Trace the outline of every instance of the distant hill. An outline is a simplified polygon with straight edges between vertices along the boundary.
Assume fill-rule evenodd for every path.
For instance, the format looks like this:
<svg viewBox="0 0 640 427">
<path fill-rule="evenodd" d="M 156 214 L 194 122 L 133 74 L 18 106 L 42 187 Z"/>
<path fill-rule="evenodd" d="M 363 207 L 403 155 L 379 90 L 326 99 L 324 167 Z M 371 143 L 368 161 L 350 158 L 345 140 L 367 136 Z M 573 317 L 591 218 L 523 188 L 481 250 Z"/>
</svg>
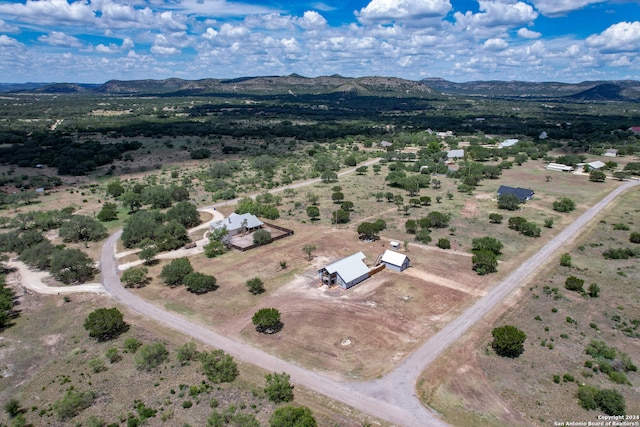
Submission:
<svg viewBox="0 0 640 427">
<path fill-rule="evenodd" d="M 0 92 L 26 92 L 47 93 L 125 95 L 154 95 L 159 96 L 182 95 L 219 95 L 294 96 L 335 94 L 359 96 L 412 97 L 427 99 L 444 99 L 447 95 L 478 96 L 497 98 L 563 98 L 577 102 L 628 101 L 640 101 L 640 81 L 631 80 L 617 81 L 592 81 L 579 83 L 504 81 L 474 81 L 463 83 L 457 83 L 438 78 L 430 78 L 419 81 L 415 81 L 391 77 L 366 77 L 352 78 L 335 75 L 310 78 L 294 74 L 287 76 L 260 76 L 229 79 L 211 79 L 189 80 L 174 78 L 159 80 L 111 80 L 103 84 L 46 83 L 0 84 Z"/>
<path fill-rule="evenodd" d="M 578 83 L 544 82 L 508 81 L 474 81 L 462 83 L 457 83 L 438 78 L 429 78 L 421 81 L 426 85 L 441 92 L 458 95 L 496 97 L 528 97 L 551 98 L 565 97 L 576 100 L 585 101 L 604 101 L 608 100 L 617 101 L 627 100 L 634 101 L 640 100 L 640 81 L 631 80 L 617 81 L 590 81 Z"/>
<path fill-rule="evenodd" d="M 349 93 L 360 95 L 393 96 L 405 96 L 435 98 L 442 96 L 437 92 L 420 82 L 388 77 L 373 77 L 349 78 L 335 75 L 309 78 L 294 74 L 287 76 L 271 76 L 249 77 L 230 79 L 214 79 L 186 80 L 174 78 L 161 80 L 108 81 L 97 90 L 103 93 L 118 94 L 242 94 L 265 95 L 289 95 L 293 96 L 310 94 Z"/>
</svg>

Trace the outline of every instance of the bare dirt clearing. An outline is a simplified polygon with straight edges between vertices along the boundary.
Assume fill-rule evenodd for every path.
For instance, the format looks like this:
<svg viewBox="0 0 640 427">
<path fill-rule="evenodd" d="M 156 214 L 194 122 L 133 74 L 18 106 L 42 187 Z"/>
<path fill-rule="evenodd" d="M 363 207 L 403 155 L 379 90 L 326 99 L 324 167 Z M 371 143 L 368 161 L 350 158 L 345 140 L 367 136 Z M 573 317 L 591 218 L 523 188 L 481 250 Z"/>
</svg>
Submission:
<svg viewBox="0 0 640 427">
<path fill-rule="evenodd" d="M 193 316 L 227 335 L 238 337 L 280 357 L 345 378 L 370 378 L 383 374 L 397 361 L 438 330 L 482 293 L 490 279 L 478 277 L 471 269 L 468 256 L 412 244 L 408 253 L 413 266 L 402 274 L 384 270 L 349 290 L 333 289 L 318 285 L 317 270 L 323 266 L 358 251 L 365 252 L 369 266 L 385 250 L 384 241 L 366 243 L 359 240 L 354 232 L 317 225 L 301 225 L 279 220 L 278 225 L 295 229 L 294 236 L 242 253 L 233 251 L 212 260 L 200 255 L 190 258 L 195 270 L 215 275 L 220 286 L 218 290 L 202 296 L 196 296 L 181 288 L 167 288 L 156 279 L 148 286 L 135 292 L 170 309 Z M 265 336 L 255 332 L 250 317 L 261 307 L 275 307 L 281 312 L 284 328 L 281 333 Z M 254 296 L 248 293 L 245 282 L 254 276 L 262 279 L 267 290 L 265 294 Z M 301 248 L 308 243 L 316 244 L 313 260 L 308 260 Z M 151 275 L 155 277 L 164 262 L 152 267 Z M 288 262 L 285 270 L 280 265 L 281 260 Z M 341 345 L 348 338 L 350 346 Z"/>
</svg>

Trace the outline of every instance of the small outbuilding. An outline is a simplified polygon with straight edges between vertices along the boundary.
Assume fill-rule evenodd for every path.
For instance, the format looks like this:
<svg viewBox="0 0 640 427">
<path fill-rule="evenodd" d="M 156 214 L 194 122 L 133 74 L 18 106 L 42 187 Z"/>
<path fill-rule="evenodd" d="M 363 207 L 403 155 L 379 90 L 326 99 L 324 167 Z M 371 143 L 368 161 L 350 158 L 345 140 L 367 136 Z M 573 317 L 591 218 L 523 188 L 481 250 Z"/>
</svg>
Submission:
<svg viewBox="0 0 640 427">
<path fill-rule="evenodd" d="M 385 264 L 386 268 L 394 271 L 401 272 L 408 268 L 410 265 L 410 259 L 406 255 L 396 252 L 390 250 L 386 250 L 382 256 L 381 263 Z"/>
<path fill-rule="evenodd" d="M 553 163 L 549 163 L 546 167 L 547 170 L 556 171 L 567 172 L 571 172 L 575 170 L 572 166 L 551 162 Z"/>
<path fill-rule="evenodd" d="M 337 285 L 344 289 L 348 289 L 353 286 L 367 279 L 370 274 L 370 269 L 363 261 L 366 257 L 361 251 L 326 266 L 318 271 L 318 276 L 321 281 L 328 286 L 332 286 Z"/>
<path fill-rule="evenodd" d="M 520 141 L 517 139 L 507 139 L 502 142 L 498 144 L 498 148 L 506 148 L 511 147 L 517 144 Z"/>
<path fill-rule="evenodd" d="M 618 151 L 617 149 L 607 149 L 603 155 L 603 156 L 610 157 L 617 157 Z"/>
<path fill-rule="evenodd" d="M 518 187 L 512 187 L 501 185 L 497 191 L 497 195 L 498 197 L 504 194 L 513 194 L 517 196 L 523 204 L 526 201 L 533 199 L 534 191 L 530 189 L 526 189 Z"/>
</svg>

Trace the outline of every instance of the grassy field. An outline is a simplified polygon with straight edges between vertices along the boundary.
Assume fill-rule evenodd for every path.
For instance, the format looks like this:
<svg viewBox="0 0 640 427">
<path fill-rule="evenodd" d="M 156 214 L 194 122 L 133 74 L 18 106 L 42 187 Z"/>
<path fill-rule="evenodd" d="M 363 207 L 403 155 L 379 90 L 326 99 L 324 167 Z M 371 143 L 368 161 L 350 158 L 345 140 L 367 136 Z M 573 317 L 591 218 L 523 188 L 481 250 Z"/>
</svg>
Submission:
<svg viewBox="0 0 640 427">
<path fill-rule="evenodd" d="M 640 375 L 633 371 L 625 371 L 629 384 L 616 384 L 607 375 L 592 368 L 598 364 L 584 350 L 594 340 L 600 340 L 617 349 L 616 364 L 625 353 L 636 366 L 640 361 L 637 349 L 640 336 L 640 296 L 637 285 L 640 275 L 636 259 L 608 260 L 601 255 L 608 248 L 635 247 L 629 240 L 630 233 L 638 230 L 640 222 L 640 192 L 632 189 L 608 209 L 565 250 L 572 258 L 572 267 L 559 266 L 559 260 L 548 265 L 533 278 L 530 283 L 488 319 L 489 323 L 479 326 L 445 354 L 422 376 L 420 391 L 426 401 L 455 425 L 550 425 L 555 421 L 597 421 L 597 416 L 604 414 L 600 410 L 588 411 L 579 406 L 576 395 L 580 383 L 604 389 L 616 389 L 626 398 L 626 414 L 638 414 L 640 410 Z M 527 334 L 524 353 L 517 359 L 499 358 L 491 348 L 491 328 L 505 324 L 515 325 Z M 584 289 L 595 282 L 601 290 L 597 299 L 565 289 L 565 279 L 572 275 L 584 280 Z M 554 375 L 561 379 L 556 384 Z"/>
</svg>

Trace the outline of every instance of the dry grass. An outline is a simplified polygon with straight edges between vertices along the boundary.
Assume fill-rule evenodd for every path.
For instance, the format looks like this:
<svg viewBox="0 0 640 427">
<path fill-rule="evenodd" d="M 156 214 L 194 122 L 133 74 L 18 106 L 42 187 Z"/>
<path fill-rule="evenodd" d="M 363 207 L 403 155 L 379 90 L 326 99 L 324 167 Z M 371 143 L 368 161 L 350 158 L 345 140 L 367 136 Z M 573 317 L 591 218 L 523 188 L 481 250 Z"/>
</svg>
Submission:
<svg viewBox="0 0 640 427">
<path fill-rule="evenodd" d="M 606 248 L 634 246 L 628 241 L 630 232 L 637 231 L 640 223 L 640 192 L 633 190 L 623 196 L 600 216 L 566 251 L 572 255 L 573 267 L 563 267 L 554 261 L 533 278 L 528 288 L 520 291 L 518 299 L 514 298 L 505 314 L 498 318 L 495 314 L 454 347 L 423 375 L 421 392 L 430 405 L 442 412 L 455 425 L 547 425 L 556 421 L 594 421 L 601 411 L 587 412 L 578 405 L 575 395 L 577 388 L 576 382 L 553 383 L 553 375 L 571 374 L 580 383 L 615 389 L 625 395 L 628 414 L 637 414 L 640 409 L 640 373 L 626 372 L 632 386 L 615 384 L 605 375 L 584 367 L 584 362 L 592 358 L 585 353 L 585 346 L 592 340 L 602 340 L 622 353 L 628 353 L 636 365 L 640 363 L 637 350 L 638 328 L 635 337 L 628 336 L 620 329 L 624 321 L 630 327 L 632 319 L 640 319 L 640 296 L 637 285 L 640 275 L 636 260 L 605 260 L 601 254 Z M 523 355 L 514 360 L 497 357 L 490 349 L 491 328 L 505 324 L 513 324 L 525 331 L 528 337 Z M 571 274 L 585 280 L 585 288 L 596 282 L 601 288 L 600 298 L 592 298 L 564 289 L 564 281 Z M 631 230 L 614 230 L 613 224 L 626 224 Z M 483 394 L 474 394 L 478 383 L 482 384 Z M 567 323 L 567 317 L 574 319 L 576 323 Z M 618 315 L 621 321 L 613 320 Z"/>
</svg>

